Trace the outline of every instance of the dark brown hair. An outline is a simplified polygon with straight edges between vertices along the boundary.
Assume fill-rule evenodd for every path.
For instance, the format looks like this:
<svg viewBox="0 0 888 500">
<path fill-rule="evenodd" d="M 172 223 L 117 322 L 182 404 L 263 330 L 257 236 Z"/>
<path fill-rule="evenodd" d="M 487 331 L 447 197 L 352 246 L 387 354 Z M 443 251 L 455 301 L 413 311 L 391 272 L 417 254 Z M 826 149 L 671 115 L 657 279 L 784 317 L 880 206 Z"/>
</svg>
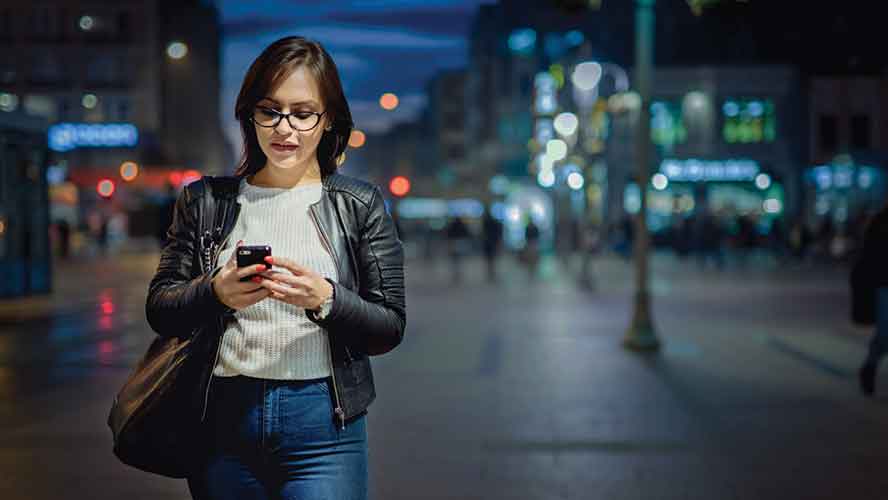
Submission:
<svg viewBox="0 0 888 500">
<path fill-rule="evenodd" d="M 320 43 L 301 37 L 294 36 L 280 39 L 268 46 L 251 65 L 245 77 L 235 105 L 235 117 L 239 120 L 244 142 L 243 154 L 235 175 L 252 175 L 264 167 L 267 159 L 259 145 L 254 124 L 251 120 L 255 105 L 291 75 L 298 67 L 304 67 L 314 78 L 318 85 L 328 122 L 331 127 L 331 131 L 324 131 L 317 149 L 317 158 L 323 178 L 335 172 L 338 159 L 345 149 L 353 126 L 353 120 L 342 87 L 335 63 Z"/>
</svg>

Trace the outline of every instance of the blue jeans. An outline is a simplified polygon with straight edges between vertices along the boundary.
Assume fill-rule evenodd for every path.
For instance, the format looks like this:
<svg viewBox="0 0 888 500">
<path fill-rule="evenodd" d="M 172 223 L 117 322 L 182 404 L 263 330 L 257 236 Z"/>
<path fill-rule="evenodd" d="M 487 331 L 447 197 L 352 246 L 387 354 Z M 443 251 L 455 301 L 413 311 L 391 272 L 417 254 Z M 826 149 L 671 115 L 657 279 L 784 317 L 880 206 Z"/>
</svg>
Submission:
<svg viewBox="0 0 888 500">
<path fill-rule="evenodd" d="M 361 415 L 346 422 L 345 430 L 335 423 L 331 397 L 332 383 L 329 378 L 303 381 L 283 381 L 239 377 L 214 377 L 205 434 L 207 456 L 187 482 L 193 498 L 200 500 L 298 499 L 303 500 L 366 500 L 368 495 L 368 475 L 366 415 Z"/>
</svg>

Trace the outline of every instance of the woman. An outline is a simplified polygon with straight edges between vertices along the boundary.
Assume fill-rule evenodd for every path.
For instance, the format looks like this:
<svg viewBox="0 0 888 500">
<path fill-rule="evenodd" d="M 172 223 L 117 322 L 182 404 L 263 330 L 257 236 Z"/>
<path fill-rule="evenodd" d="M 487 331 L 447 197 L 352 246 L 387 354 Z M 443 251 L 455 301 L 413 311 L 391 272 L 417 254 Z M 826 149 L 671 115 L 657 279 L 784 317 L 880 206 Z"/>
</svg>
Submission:
<svg viewBox="0 0 888 500">
<path fill-rule="evenodd" d="M 352 128 L 352 119 L 333 61 L 320 44 L 296 36 L 275 41 L 253 62 L 245 77 L 234 111 L 245 141 L 244 157 L 233 178 L 205 179 L 187 186 L 177 202 L 176 213 L 147 301 L 148 321 L 160 335 L 178 335 L 198 325 L 218 321 L 221 338 L 205 407 L 206 450 L 187 482 L 194 498 L 229 499 L 297 498 L 302 499 L 363 499 L 367 497 L 367 463 L 366 408 L 376 396 L 368 356 L 388 352 L 401 342 L 405 324 L 402 248 L 378 187 L 335 173 Z M 272 246 L 272 256 L 264 263 L 238 269 L 234 251 L 241 244 Z M 201 196 L 216 197 L 217 228 L 202 235 L 196 226 Z M 204 238 L 222 243 L 216 248 Z"/>
</svg>

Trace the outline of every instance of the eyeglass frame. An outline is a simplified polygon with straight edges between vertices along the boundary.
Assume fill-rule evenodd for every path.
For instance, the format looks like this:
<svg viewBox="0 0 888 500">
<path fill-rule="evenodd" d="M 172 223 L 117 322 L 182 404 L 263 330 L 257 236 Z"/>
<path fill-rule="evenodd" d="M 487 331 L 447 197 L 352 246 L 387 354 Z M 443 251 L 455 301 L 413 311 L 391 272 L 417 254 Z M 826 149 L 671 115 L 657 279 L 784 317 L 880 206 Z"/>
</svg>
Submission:
<svg viewBox="0 0 888 500">
<path fill-rule="evenodd" d="M 250 121 L 255 125 L 264 128 L 275 129 L 285 117 L 289 126 L 294 130 L 300 132 L 307 132 L 315 129 L 320 123 L 322 116 L 326 114 L 326 110 L 322 112 L 307 111 L 303 110 L 289 113 L 285 113 L 266 106 L 254 106 L 253 112 L 250 117 Z M 297 114 L 311 114 L 317 116 L 317 120 L 314 125 L 307 129 L 299 129 L 290 122 L 290 117 Z M 263 125 L 257 122 L 255 118 L 255 113 L 258 108 L 270 112 L 276 116 L 275 122 L 271 125 Z"/>
</svg>

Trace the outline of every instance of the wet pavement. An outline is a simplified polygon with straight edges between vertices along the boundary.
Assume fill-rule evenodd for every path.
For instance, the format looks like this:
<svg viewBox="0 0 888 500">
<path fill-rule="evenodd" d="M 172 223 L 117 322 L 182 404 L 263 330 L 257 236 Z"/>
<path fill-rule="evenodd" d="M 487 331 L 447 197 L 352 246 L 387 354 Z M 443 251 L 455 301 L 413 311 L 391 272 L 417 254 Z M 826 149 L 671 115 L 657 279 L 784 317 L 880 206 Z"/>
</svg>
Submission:
<svg viewBox="0 0 888 500">
<path fill-rule="evenodd" d="M 888 459 L 888 376 L 882 376 L 878 396 L 870 401 L 859 395 L 855 371 L 864 354 L 868 330 L 849 325 L 846 272 L 838 266 L 800 267 L 757 262 L 744 269 L 705 270 L 663 254 L 653 261 L 653 317 L 664 347 L 658 355 L 642 355 L 625 350 L 619 345 L 630 318 L 633 280 L 630 264 L 612 257 L 596 261 L 596 287 L 583 287 L 556 259 L 548 259 L 535 282 L 512 261 L 503 262 L 500 282 L 486 284 L 480 260 L 468 260 L 462 282 L 454 285 L 446 262 L 408 262 L 408 329 L 404 343 L 395 352 L 373 359 L 378 396 L 369 414 L 372 499 L 882 499 L 888 478 L 880 473 Z M 153 336 L 144 318 L 144 298 L 157 254 L 128 254 L 58 265 L 55 292 L 50 296 L 0 302 L 0 459 L 0 499 L 188 499 L 184 482 L 146 474 L 118 463 L 111 453 L 111 436 L 105 422 L 112 397 Z"/>
</svg>

